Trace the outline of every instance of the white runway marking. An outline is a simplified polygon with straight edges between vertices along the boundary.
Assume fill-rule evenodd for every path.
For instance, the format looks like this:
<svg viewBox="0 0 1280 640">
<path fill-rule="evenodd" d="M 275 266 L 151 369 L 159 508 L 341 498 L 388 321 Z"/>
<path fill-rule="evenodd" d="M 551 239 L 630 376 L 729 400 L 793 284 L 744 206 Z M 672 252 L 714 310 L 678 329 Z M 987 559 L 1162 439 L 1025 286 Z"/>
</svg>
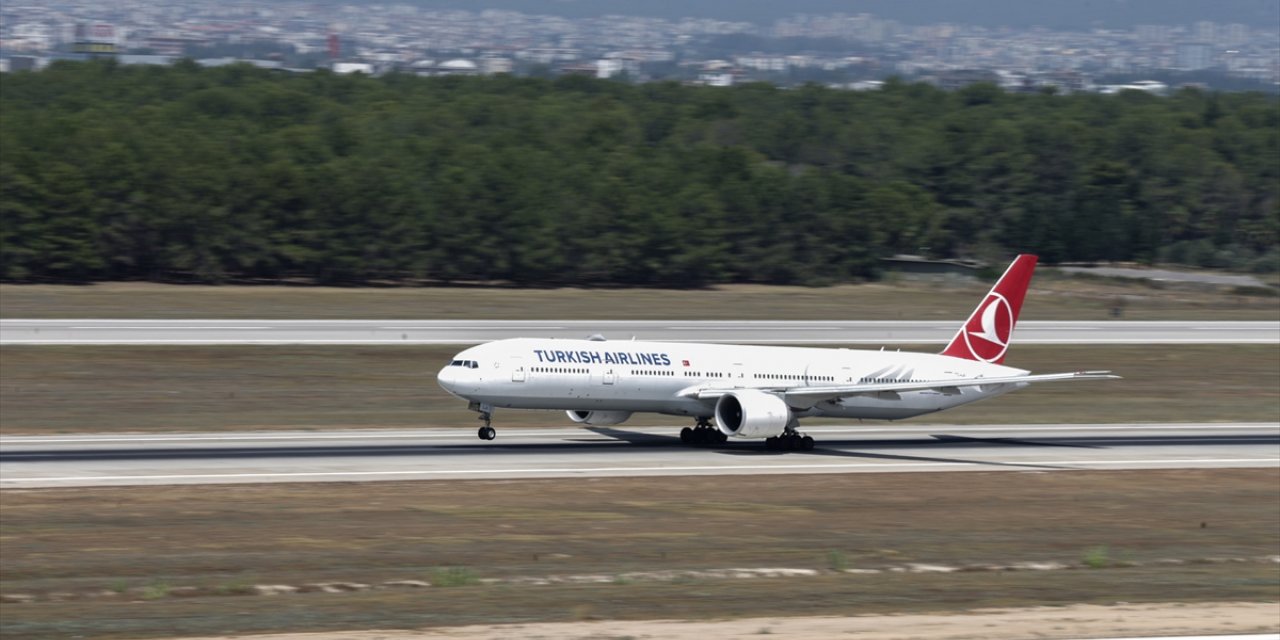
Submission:
<svg viewBox="0 0 1280 640">
<path fill-rule="evenodd" d="M 196 330 L 272 330 L 278 327 L 262 326 L 230 326 L 218 325 L 214 326 L 186 325 L 151 325 L 139 326 L 117 325 L 87 326 L 72 326 L 64 328 L 75 330 Z"/>
<path fill-rule="evenodd" d="M 42 482 L 131 481 L 208 480 L 250 479 L 255 478 L 272 479 L 312 477 L 321 478 L 393 476 L 409 476 L 506 475 L 521 476 L 561 474 L 573 476 L 580 475 L 679 475 L 706 472 L 733 472 L 764 471 L 786 473 L 855 468 L 868 472 L 889 468 L 908 468 L 973 467 L 972 463 L 950 462 L 889 463 L 869 464 L 862 462 L 842 464 L 686 466 L 668 467 L 614 467 L 474 469 L 319 472 L 290 472 L 105 476 L 72 476 L 0 480 L 0 484 Z M 1265 463 L 1280 464 L 1280 458 L 1221 458 L 1215 459 L 1117 460 L 1104 461 L 1084 460 L 1035 461 L 1026 465 L 1089 466 L 1122 465 L 1246 464 Z"/>
<path fill-rule="evenodd" d="M 573 478 L 637 476 L 959 472 L 980 470 L 1026 472 L 1189 468 L 1280 468 L 1280 427 L 1269 424 L 1225 424 L 1011 425 L 830 426 L 808 429 L 820 442 L 813 452 L 769 452 L 757 441 L 739 441 L 724 447 L 688 447 L 677 444 L 678 426 L 625 429 L 566 428 L 509 430 L 495 443 L 479 442 L 470 430 L 301 432 L 269 433 L 90 435 L 43 437 L 9 437 L 0 441 L 0 488 L 16 488 L 159 484 L 300 482 L 450 479 Z"/>
</svg>

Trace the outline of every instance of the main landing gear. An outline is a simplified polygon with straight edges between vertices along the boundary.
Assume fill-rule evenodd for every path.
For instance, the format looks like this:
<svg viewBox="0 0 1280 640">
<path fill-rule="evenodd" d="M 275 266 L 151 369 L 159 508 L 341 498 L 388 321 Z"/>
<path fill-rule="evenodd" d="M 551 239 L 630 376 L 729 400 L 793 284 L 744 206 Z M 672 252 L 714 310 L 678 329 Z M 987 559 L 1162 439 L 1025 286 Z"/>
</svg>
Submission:
<svg viewBox="0 0 1280 640">
<path fill-rule="evenodd" d="M 788 427 L 782 435 L 768 438 L 765 440 L 766 448 L 770 450 L 791 451 L 810 451 L 815 447 L 815 442 L 812 437 L 802 434 Z"/>
<path fill-rule="evenodd" d="M 681 441 L 686 444 L 703 445 L 718 445 L 727 442 L 728 437 L 723 433 L 711 425 L 707 418 L 698 418 L 694 428 L 686 427 L 681 430 L 680 435 Z"/>
<path fill-rule="evenodd" d="M 469 408 L 480 413 L 479 420 L 483 421 L 483 425 L 478 430 L 477 434 L 479 439 L 490 441 L 496 439 L 496 429 L 491 426 L 492 408 L 490 405 L 479 403 L 472 403 Z"/>
</svg>

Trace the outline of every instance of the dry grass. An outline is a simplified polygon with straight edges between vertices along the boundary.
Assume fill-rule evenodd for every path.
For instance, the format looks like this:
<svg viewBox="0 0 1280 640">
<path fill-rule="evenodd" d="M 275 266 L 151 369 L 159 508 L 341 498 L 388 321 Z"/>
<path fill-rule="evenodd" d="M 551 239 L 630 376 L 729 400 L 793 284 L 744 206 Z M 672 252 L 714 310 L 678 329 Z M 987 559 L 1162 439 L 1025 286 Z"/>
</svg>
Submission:
<svg viewBox="0 0 1280 640">
<path fill-rule="evenodd" d="M 0 434 L 130 431 L 206 431 L 248 429 L 316 429 L 369 427 L 473 427 L 476 421 L 463 402 L 444 393 L 435 383 L 434 374 L 460 348 L 447 346 L 307 347 L 214 346 L 208 347 L 0 347 Z M 1118 381 L 1046 384 L 923 419 L 960 424 L 1025 422 L 1280 421 L 1280 347 L 1273 345 L 1184 346 L 1056 346 L 1022 345 L 1011 351 L 1009 364 L 1041 372 L 1111 368 L 1126 378 Z M 567 425 L 562 413 L 503 410 L 496 415 L 499 427 Z M 672 417 L 640 417 L 627 424 L 673 425 Z"/>
<path fill-rule="evenodd" d="M 110 283 L 86 286 L 0 285 L 0 318 L 98 318 L 417 319 L 816 319 L 872 320 L 877 319 L 962 320 L 990 285 L 978 281 L 928 282 L 893 280 L 881 283 L 812 288 L 753 285 L 729 285 L 702 290 L 606 289 L 515 289 L 486 287 L 372 288 L 164 285 L 140 283 Z M 1217 290 L 1169 289 L 1105 279 L 1060 277 L 1048 270 L 1037 277 L 1021 317 L 1034 320 L 1071 320 L 1108 319 L 1117 300 L 1123 300 L 1125 319 L 1280 320 L 1280 306 L 1274 297 L 1243 296 Z"/>
<path fill-rule="evenodd" d="M 1218 556 L 1253 557 L 1276 554 L 1276 523 L 1280 518 L 1280 470 L 1263 469 L 1067 473 L 861 474 L 810 476 L 650 478 L 30 490 L 0 492 L 4 554 L 0 592 L 38 595 L 167 586 L 195 586 L 232 593 L 247 584 L 427 579 L 441 566 L 461 567 L 478 577 L 627 572 L 637 570 L 780 566 L 818 569 L 818 577 L 536 586 L 478 584 L 417 590 L 275 596 L 111 597 L 6 605 L 1 629 L 7 637 L 145 637 L 301 629 L 379 628 L 606 618 L 692 618 L 958 610 L 989 606 L 1162 601 L 1275 601 L 1280 595 L 1274 564 L 1193 562 Z M 947 564 L 1057 561 L 1079 566 L 1100 545 L 1114 558 L 1141 563 L 1173 557 L 1189 564 L 1030 572 L 855 575 L 832 571 L 833 551 L 854 568 L 874 568 L 913 562 Z"/>
</svg>

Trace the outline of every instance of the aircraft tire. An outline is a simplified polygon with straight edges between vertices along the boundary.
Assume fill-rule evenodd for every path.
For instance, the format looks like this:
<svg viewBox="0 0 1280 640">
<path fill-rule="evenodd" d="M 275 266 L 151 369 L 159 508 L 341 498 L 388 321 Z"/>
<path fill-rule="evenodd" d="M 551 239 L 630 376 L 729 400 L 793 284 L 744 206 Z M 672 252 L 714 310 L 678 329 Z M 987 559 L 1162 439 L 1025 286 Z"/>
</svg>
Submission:
<svg viewBox="0 0 1280 640">
<path fill-rule="evenodd" d="M 694 430 L 688 427 L 686 427 L 681 429 L 680 434 L 680 438 L 682 443 L 687 444 L 691 444 L 694 440 Z"/>
<path fill-rule="evenodd" d="M 800 438 L 799 443 L 800 446 L 798 448 L 803 451 L 811 451 L 814 449 L 815 443 L 814 439 L 810 436 L 807 435 Z"/>
<path fill-rule="evenodd" d="M 496 429 L 488 426 L 481 426 L 478 431 L 478 437 L 482 440 L 490 441 L 496 439 Z"/>
</svg>

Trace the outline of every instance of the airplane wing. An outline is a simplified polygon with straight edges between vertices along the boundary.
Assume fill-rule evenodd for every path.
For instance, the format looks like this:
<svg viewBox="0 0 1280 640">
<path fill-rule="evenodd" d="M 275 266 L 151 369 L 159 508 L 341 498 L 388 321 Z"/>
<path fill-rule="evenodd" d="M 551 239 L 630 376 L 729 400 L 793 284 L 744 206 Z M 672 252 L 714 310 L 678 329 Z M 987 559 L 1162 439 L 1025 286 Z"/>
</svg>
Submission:
<svg viewBox="0 0 1280 640">
<path fill-rule="evenodd" d="M 860 395 L 877 395 L 888 398 L 896 397 L 901 392 L 933 390 L 948 395 L 958 395 L 962 387 L 987 387 L 1010 384 L 1022 385 L 1033 382 L 1092 379 L 1119 379 L 1108 371 L 1081 371 L 1075 372 L 984 378 L 963 378 L 905 383 L 897 382 L 835 386 L 764 387 L 755 389 L 780 396 L 792 407 L 809 407 L 819 402 Z M 715 387 L 691 387 L 681 391 L 679 395 L 686 397 L 695 397 L 700 400 L 716 400 L 725 394 L 742 389 Z"/>
</svg>

